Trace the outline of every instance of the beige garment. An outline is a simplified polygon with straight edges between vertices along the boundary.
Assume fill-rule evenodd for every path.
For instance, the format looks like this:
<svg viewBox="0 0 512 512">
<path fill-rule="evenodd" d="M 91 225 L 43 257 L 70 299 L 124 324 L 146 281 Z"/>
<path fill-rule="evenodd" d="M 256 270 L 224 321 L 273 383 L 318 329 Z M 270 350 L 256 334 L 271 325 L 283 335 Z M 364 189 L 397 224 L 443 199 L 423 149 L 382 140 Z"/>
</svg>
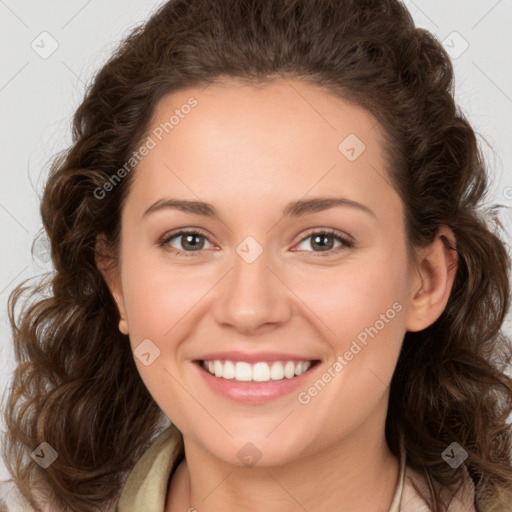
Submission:
<svg viewBox="0 0 512 512">
<path fill-rule="evenodd" d="M 120 498 L 116 512 L 164 512 L 165 502 L 168 484 L 171 475 L 183 458 L 182 438 L 180 432 L 172 425 L 162 432 L 134 466 L 126 482 Z M 428 487 L 424 478 L 417 472 L 406 465 L 406 453 L 402 446 L 400 457 L 400 470 L 398 483 L 391 506 L 387 512 L 430 512 L 430 508 L 413 487 L 413 483 L 429 496 Z M 465 474 L 464 485 L 457 491 L 453 497 L 447 488 L 443 489 L 443 495 L 445 502 L 449 504 L 448 512 L 476 512 L 474 504 L 474 485 L 465 467 L 460 465 Z"/>
</svg>

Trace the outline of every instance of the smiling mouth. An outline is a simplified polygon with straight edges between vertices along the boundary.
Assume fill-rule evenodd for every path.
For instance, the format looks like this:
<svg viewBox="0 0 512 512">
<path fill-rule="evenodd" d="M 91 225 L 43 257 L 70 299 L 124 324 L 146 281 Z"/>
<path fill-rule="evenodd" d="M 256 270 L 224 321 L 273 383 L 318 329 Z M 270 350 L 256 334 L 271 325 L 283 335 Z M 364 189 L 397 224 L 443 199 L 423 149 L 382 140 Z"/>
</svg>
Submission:
<svg viewBox="0 0 512 512">
<path fill-rule="evenodd" d="M 319 360 L 289 361 L 278 361 L 249 363 L 249 362 L 240 361 L 220 360 L 216 359 L 214 360 L 202 360 L 198 361 L 201 368 L 215 377 L 236 382 L 260 382 L 262 383 L 290 379 L 299 376 L 308 371 L 319 363 Z"/>
</svg>

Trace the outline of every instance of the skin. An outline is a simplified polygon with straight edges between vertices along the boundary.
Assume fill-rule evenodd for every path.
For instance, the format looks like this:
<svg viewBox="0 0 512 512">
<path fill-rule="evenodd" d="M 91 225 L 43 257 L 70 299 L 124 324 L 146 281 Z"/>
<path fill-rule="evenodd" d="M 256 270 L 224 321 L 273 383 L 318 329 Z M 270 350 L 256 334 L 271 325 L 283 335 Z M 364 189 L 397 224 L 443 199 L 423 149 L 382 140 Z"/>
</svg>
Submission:
<svg viewBox="0 0 512 512">
<path fill-rule="evenodd" d="M 455 245 L 452 231 L 443 225 L 432 245 L 417 251 L 415 264 L 407 259 L 403 204 L 387 177 L 380 124 L 368 112 L 308 83 L 281 79 L 255 88 L 230 79 L 203 89 L 193 88 L 170 94 L 159 103 L 152 119 L 150 132 L 193 96 L 199 103 L 140 163 L 122 210 L 120 260 L 115 267 L 97 259 L 119 308 L 121 332 L 128 333 L 133 350 L 147 337 L 160 349 L 160 355 L 147 367 L 135 358 L 142 379 L 161 409 L 183 433 L 186 456 L 169 483 L 165 512 L 186 511 L 192 506 L 200 512 L 224 510 L 380 512 L 389 510 L 398 480 L 399 463 L 387 447 L 384 430 L 391 381 L 405 331 L 419 331 L 434 322 L 446 307 L 455 274 L 456 256 L 442 244 L 442 235 Z M 298 391 L 265 403 L 239 403 L 216 394 L 203 382 L 193 361 L 208 351 L 287 352 L 321 360 Z M 346 352 L 357 335 L 376 322 L 396 301 L 403 307 L 353 359 L 306 405 L 299 403 L 297 393 L 306 390 Z M 321 196 L 347 198 L 371 208 L 373 215 L 345 205 L 294 218 L 283 218 L 283 207 L 291 201 Z M 167 208 L 140 218 L 153 202 L 169 197 L 209 202 L 220 212 L 217 219 Z M 163 247 L 157 244 L 164 235 L 180 228 L 200 228 L 207 237 L 198 239 L 200 250 L 188 247 L 183 237 L 176 236 Z M 310 236 L 328 227 L 353 238 L 354 247 L 343 247 L 336 238 L 328 238 L 330 256 Z M 350 134 L 356 134 L 367 148 L 352 162 L 337 147 Z M 264 250 L 250 265 L 235 250 L 250 235 Z M 251 468 L 243 465 L 236 453 L 249 441 L 261 452 L 261 460 Z M 190 252 L 190 257 L 173 254 L 168 246 Z"/>
</svg>

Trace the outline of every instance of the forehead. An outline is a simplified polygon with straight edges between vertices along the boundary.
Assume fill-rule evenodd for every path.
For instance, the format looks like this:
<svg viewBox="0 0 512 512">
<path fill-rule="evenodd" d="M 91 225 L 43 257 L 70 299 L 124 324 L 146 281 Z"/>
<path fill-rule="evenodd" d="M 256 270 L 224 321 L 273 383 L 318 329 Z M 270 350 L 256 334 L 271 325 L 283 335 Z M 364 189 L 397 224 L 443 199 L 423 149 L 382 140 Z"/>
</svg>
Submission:
<svg viewBox="0 0 512 512">
<path fill-rule="evenodd" d="M 166 95 L 156 106 L 145 140 L 152 146 L 136 169 L 131 195 L 131 205 L 141 211 L 156 200 L 168 196 L 204 200 L 223 208 L 241 208 L 246 213 L 259 213 L 301 197 L 325 195 L 339 195 L 367 204 L 373 204 L 378 209 L 397 208 L 397 195 L 389 184 L 383 147 L 381 126 L 369 112 L 334 95 L 322 88 L 299 81 L 278 80 L 271 83 L 256 86 L 230 81 L 201 88 L 185 89 Z"/>
</svg>

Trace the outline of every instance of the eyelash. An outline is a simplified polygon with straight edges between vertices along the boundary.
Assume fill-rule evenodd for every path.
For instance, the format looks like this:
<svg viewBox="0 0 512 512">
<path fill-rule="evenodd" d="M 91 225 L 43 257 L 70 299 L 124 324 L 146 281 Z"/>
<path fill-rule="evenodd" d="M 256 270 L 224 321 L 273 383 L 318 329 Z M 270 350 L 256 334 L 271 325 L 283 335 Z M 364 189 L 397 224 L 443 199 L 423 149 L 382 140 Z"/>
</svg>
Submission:
<svg viewBox="0 0 512 512">
<path fill-rule="evenodd" d="M 307 253 L 314 253 L 316 257 L 327 257 L 338 253 L 340 250 L 347 249 L 354 247 L 354 242 L 348 238 L 342 235 L 336 230 L 327 228 L 327 229 L 309 232 L 297 243 L 300 244 L 314 235 L 331 235 L 341 243 L 340 247 L 326 251 L 304 251 Z M 158 243 L 159 246 L 178 256 L 192 257 L 203 250 L 193 251 L 183 251 L 175 248 L 168 245 L 171 239 L 186 235 L 198 235 L 208 240 L 206 234 L 196 228 L 195 230 L 181 230 L 177 232 L 164 235 L 164 236 Z M 307 257 L 312 257 L 308 255 Z"/>
</svg>

